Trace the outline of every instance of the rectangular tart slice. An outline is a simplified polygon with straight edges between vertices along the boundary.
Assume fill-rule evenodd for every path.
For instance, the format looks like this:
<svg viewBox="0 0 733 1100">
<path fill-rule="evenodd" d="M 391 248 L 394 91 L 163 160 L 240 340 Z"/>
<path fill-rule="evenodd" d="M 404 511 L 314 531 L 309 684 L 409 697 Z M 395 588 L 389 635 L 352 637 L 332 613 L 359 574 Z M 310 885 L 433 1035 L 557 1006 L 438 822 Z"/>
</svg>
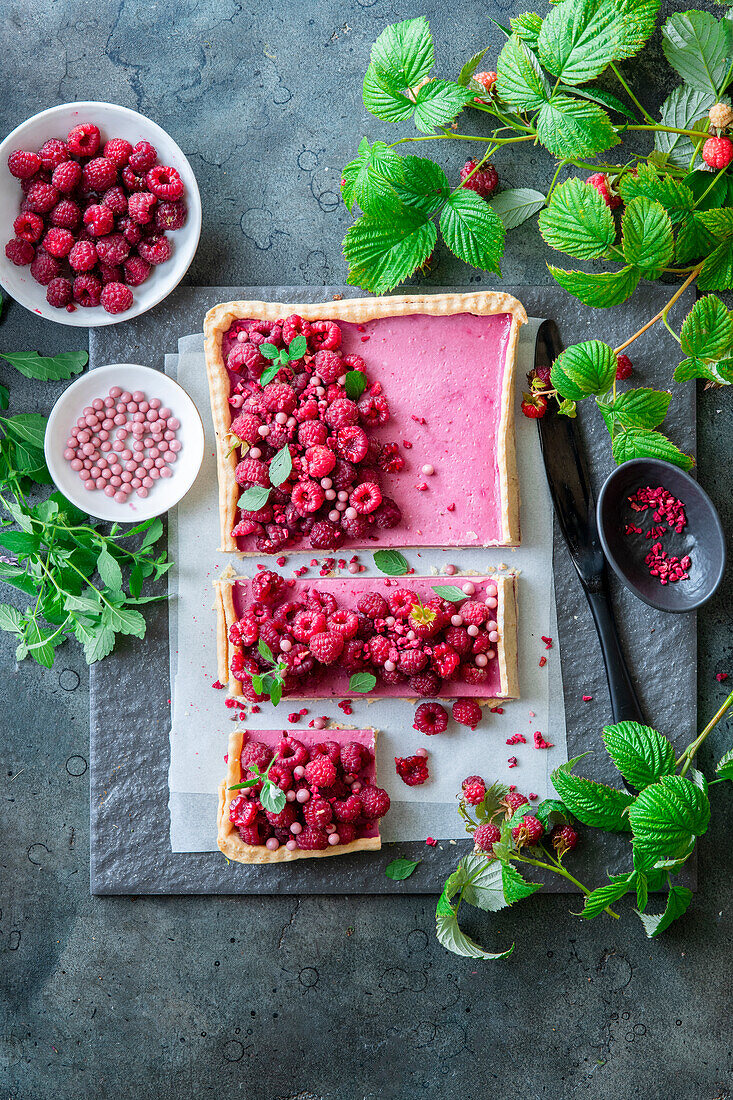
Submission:
<svg viewBox="0 0 733 1100">
<path fill-rule="evenodd" d="M 508 294 L 485 291 L 462 294 L 410 295 L 309 304 L 238 301 L 214 306 L 205 319 L 205 351 L 217 448 L 221 551 L 267 553 L 289 548 L 328 550 L 379 547 L 515 546 L 519 544 L 519 494 L 515 462 L 513 382 L 519 328 L 527 319 L 523 305 Z"/>
<path fill-rule="evenodd" d="M 380 849 L 379 820 L 389 808 L 389 796 L 376 786 L 375 729 L 276 730 L 237 730 L 230 734 L 226 777 L 219 787 L 218 846 L 227 858 L 242 863 L 280 863 L 302 858 L 334 856 Z M 250 791 L 230 788 L 253 776 L 246 766 L 254 763 L 262 774 L 276 753 L 277 758 L 268 775 L 284 790 L 293 792 L 278 815 L 255 806 Z M 362 805 L 343 804 L 355 790 L 361 799 Z M 308 803 L 319 797 L 318 805 Z"/>
<path fill-rule="evenodd" d="M 286 580 L 267 570 L 250 579 L 233 577 L 216 582 L 218 620 L 217 639 L 219 681 L 229 684 L 230 695 L 257 700 L 250 677 L 272 671 L 272 664 L 263 656 L 262 645 L 287 666 L 284 694 L 293 698 L 339 698 L 361 694 L 350 688 L 350 677 L 359 672 L 375 675 L 376 684 L 369 694 L 384 697 L 472 697 L 488 699 L 518 698 L 516 574 L 462 578 L 463 589 L 438 576 L 324 578 L 317 581 Z"/>
</svg>

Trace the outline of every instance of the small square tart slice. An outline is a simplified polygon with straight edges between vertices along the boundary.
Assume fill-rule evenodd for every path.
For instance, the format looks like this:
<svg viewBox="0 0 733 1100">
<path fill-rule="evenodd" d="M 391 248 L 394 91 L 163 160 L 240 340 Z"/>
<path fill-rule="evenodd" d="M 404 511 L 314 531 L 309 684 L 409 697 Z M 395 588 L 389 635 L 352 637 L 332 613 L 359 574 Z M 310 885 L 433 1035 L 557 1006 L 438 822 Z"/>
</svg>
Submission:
<svg viewBox="0 0 733 1100">
<path fill-rule="evenodd" d="M 375 851 L 381 848 L 378 819 L 366 826 L 364 835 L 347 844 L 329 845 L 328 849 L 289 851 L 283 844 L 273 852 L 262 845 L 249 845 L 242 840 L 235 825 L 229 820 L 229 807 L 232 800 L 240 792 L 227 789 L 243 780 L 240 759 L 243 746 L 247 738 L 261 741 L 274 748 L 282 737 L 289 735 L 295 737 L 309 747 L 327 740 L 335 740 L 341 745 L 347 742 L 357 740 L 370 750 L 372 758 L 363 775 L 372 781 L 376 780 L 375 752 L 377 732 L 373 729 L 353 729 L 329 728 L 322 730 L 296 730 L 292 729 L 284 730 L 235 730 L 229 735 L 227 773 L 219 788 L 218 827 L 218 847 L 229 860 L 247 864 L 264 864 L 288 862 L 304 858 L 318 858 L 351 854 L 360 851 Z"/>
<path fill-rule="evenodd" d="M 444 680 L 438 698 L 471 697 L 486 702 L 519 698 L 517 635 L 517 574 L 507 571 L 482 577 L 405 576 L 397 578 L 381 577 L 345 577 L 289 580 L 285 600 L 296 600 L 311 591 L 332 593 L 339 607 L 353 608 L 361 595 L 375 591 L 387 597 L 393 586 L 406 587 L 416 592 L 424 604 L 436 595 L 435 587 L 470 581 L 476 590 L 471 599 L 483 600 L 488 584 L 497 587 L 497 609 L 491 613 L 496 617 L 499 640 L 496 644 L 496 656 L 491 662 L 491 681 L 486 685 L 469 684 L 460 680 Z M 218 678 L 222 684 L 228 684 L 230 696 L 242 697 L 241 683 L 230 673 L 231 659 L 241 648 L 230 641 L 229 629 L 238 620 L 251 599 L 249 579 L 230 575 L 226 571 L 215 583 L 217 619 L 217 650 Z M 287 694 L 287 699 L 308 699 L 362 697 L 348 690 L 348 675 L 335 664 L 312 689 Z M 378 680 L 377 685 L 366 697 L 415 698 L 415 693 L 408 684 L 388 685 Z"/>
<path fill-rule="evenodd" d="M 223 344 L 234 321 L 246 320 L 275 321 L 296 314 L 309 321 L 333 320 L 342 326 L 342 351 L 362 355 L 370 384 L 381 383 L 392 414 L 386 424 L 367 432 L 377 443 L 409 441 L 405 469 L 389 475 L 384 487 L 400 508 L 403 519 L 390 530 L 370 530 L 371 538 L 346 538 L 341 550 L 382 547 L 515 546 L 520 544 L 519 497 L 514 434 L 514 373 L 519 329 L 528 319 L 520 301 L 504 292 L 480 291 L 471 293 L 413 294 L 308 304 L 241 301 L 219 304 L 204 319 L 205 353 L 216 442 L 219 489 L 220 550 L 245 554 L 263 553 L 254 549 L 252 536 L 233 537 L 241 491 L 234 474 L 240 457 L 229 428 L 237 414 L 229 404 L 232 383 L 224 361 Z M 434 467 L 435 475 L 427 477 L 427 489 L 421 490 L 423 465 Z"/>
</svg>

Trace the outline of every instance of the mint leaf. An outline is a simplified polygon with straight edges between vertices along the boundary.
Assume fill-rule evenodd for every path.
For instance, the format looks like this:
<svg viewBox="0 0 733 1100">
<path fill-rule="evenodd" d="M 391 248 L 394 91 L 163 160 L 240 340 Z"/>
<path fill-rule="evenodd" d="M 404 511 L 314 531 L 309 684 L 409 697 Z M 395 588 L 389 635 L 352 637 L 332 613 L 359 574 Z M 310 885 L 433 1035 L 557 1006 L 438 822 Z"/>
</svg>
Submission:
<svg viewBox="0 0 733 1100">
<path fill-rule="evenodd" d="M 533 12 L 527 12 L 510 19 L 510 24 L 513 34 L 527 45 L 531 50 L 536 50 L 542 25 L 542 18 L 537 14 Z"/>
<path fill-rule="evenodd" d="M 513 108 L 520 110 L 531 110 L 541 106 L 549 100 L 550 89 L 536 58 L 516 35 L 512 35 L 501 50 L 497 62 L 497 92 L 501 100 Z"/>
<path fill-rule="evenodd" d="M 6 430 L 7 434 L 18 440 L 29 444 L 42 452 L 43 448 L 47 418 L 39 414 L 33 413 L 20 414 L 13 417 L 0 419 Z"/>
<path fill-rule="evenodd" d="M 473 75 L 477 69 L 488 49 L 486 46 L 485 48 L 472 56 L 462 67 L 456 81 L 460 86 L 467 87 Z"/>
<path fill-rule="evenodd" d="M 377 681 L 375 676 L 371 673 L 357 672 L 350 677 L 348 688 L 350 692 L 363 694 L 372 691 L 376 685 Z"/>
<path fill-rule="evenodd" d="M 580 915 L 589 920 L 593 919 L 626 894 L 630 888 L 630 883 L 626 880 L 610 884 L 596 889 L 586 896 L 584 907 Z"/>
<path fill-rule="evenodd" d="M 552 774 L 552 783 L 570 812 L 584 824 L 614 832 L 626 832 L 630 827 L 627 811 L 634 801 L 634 797 L 627 792 L 598 783 L 572 773 L 572 769 L 581 757 L 577 757 L 560 766 Z"/>
<path fill-rule="evenodd" d="M 289 361 L 296 361 L 302 358 L 307 349 L 306 337 L 299 333 L 288 345 L 287 353 Z"/>
<path fill-rule="evenodd" d="M 105 605 L 102 621 L 103 625 L 109 627 L 117 633 L 144 638 L 146 627 L 145 619 L 142 614 L 132 609 L 110 605 Z"/>
<path fill-rule="evenodd" d="M 266 343 L 261 344 L 259 349 L 261 355 L 270 360 L 280 359 L 281 355 L 281 349 L 278 348 L 273 344 L 265 342 Z"/>
<path fill-rule="evenodd" d="M 393 550 L 379 550 L 374 553 L 374 564 L 381 572 L 391 576 L 398 576 L 406 574 L 409 568 L 409 564 L 405 558 L 399 551 Z"/>
<path fill-rule="evenodd" d="M 690 11 L 673 14 L 662 27 L 662 47 L 668 62 L 679 74 L 687 85 L 704 93 L 709 93 L 716 97 L 723 91 L 733 48 L 730 22 L 725 18 L 719 21 L 710 14 L 702 11 Z"/>
<path fill-rule="evenodd" d="M 114 592 L 121 592 L 123 580 L 121 568 L 119 564 L 104 545 L 97 558 L 97 570 L 106 588 L 110 589 Z"/>
<path fill-rule="evenodd" d="M 283 810 L 286 804 L 286 792 L 277 787 L 273 782 L 268 779 L 264 783 L 259 795 L 259 800 L 264 810 L 277 814 Z"/>
<path fill-rule="evenodd" d="M 424 133 L 430 133 L 437 127 L 449 124 L 470 100 L 474 99 L 474 93 L 450 81 L 433 80 L 419 88 L 416 99 L 414 120 L 417 129 Z"/>
<path fill-rule="evenodd" d="M 674 242 L 671 221 L 666 211 L 659 203 L 647 198 L 637 198 L 627 204 L 622 220 L 622 249 L 627 262 L 636 265 L 648 279 L 657 279 L 664 267 L 668 266 L 672 259 L 674 248 Z"/>
<path fill-rule="evenodd" d="M 675 753 L 671 741 L 652 728 L 632 721 L 623 721 L 603 728 L 603 738 L 605 746 L 620 773 L 634 787 L 642 789 L 657 781 L 663 775 L 673 774 L 675 767 Z"/>
<path fill-rule="evenodd" d="M 550 10 L 543 22 L 539 36 L 538 51 L 540 60 L 546 69 L 567 84 L 583 84 L 599 75 L 615 59 L 621 21 L 614 0 L 580 0 L 572 4 L 560 4 Z"/>
<path fill-rule="evenodd" d="M 278 487 L 286 481 L 292 472 L 292 458 L 290 452 L 289 445 L 285 444 L 273 457 L 270 462 L 268 469 L 270 481 L 273 487 Z"/>
<path fill-rule="evenodd" d="M 638 198 L 647 198 L 660 204 L 667 212 L 673 225 L 679 224 L 693 209 L 696 197 L 691 188 L 670 174 L 660 175 L 654 166 L 643 162 L 638 165 L 635 176 L 630 173 L 624 174 L 619 183 L 619 192 L 625 203 L 629 203 Z M 711 178 L 706 174 L 709 184 Z"/>
<path fill-rule="evenodd" d="M 539 229 L 546 243 L 556 250 L 564 252 L 579 259 L 605 258 L 616 237 L 616 227 L 611 212 L 596 189 L 575 176 L 556 188 L 547 207 L 539 215 Z"/>
<path fill-rule="evenodd" d="M 639 269 L 633 266 L 627 266 L 615 272 L 605 272 L 597 274 L 591 274 L 581 271 L 569 271 L 548 265 L 550 272 L 561 287 L 585 304 L 600 308 L 609 308 L 619 304 L 628 299 L 637 287 L 641 276 Z"/>
<path fill-rule="evenodd" d="M 450 585 L 433 585 L 432 588 L 435 593 L 442 598 L 454 603 L 461 602 L 467 598 L 465 593 L 458 586 Z"/>
<path fill-rule="evenodd" d="M 544 104 L 538 113 L 536 122 L 538 139 L 552 154 L 560 158 L 577 158 L 594 156 L 619 143 L 619 139 L 606 112 L 599 106 L 589 102 L 583 102 L 556 94 L 552 101 Z"/>
<path fill-rule="evenodd" d="M 733 782 L 733 749 L 731 749 L 721 758 L 716 767 L 716 773 L 725 779 L 732 780 Z"/>
<path fill-rule="evenodd" d="M 664 913 L 656 915 L 646 914 L 637 910 L 648 937 L 653 938 L 666 930 L 672 922 L 684 914 L 692 901 L 693 895 L 689 889 L 676 885 L 671 885 L 668 896 L 667 903 Z"/>
<path fill-rule="evenodd" d="M 685 319 L 680 333 L 681 349 L 686 356 L 704 359 L 719 359 L 733 342 L 733 320 L 728 310 L 721 300 L 716 296 L 708 295 L 696 301 Z"/>
<path fill-rule="evenodd" d="M 378 37 L 371 50 L 371 62 L 375 69 L 386 76 L 399 88 L 410 88 L 430 73 L 434 65 L 434 50 L 428 20 L 422 16 L 417 18 L 405 20 L 386 27 Z"/>
<path fill-rule="evenodd" d="M 13 365 L 20 373 L 29 378 L 45 381 L 58 380 L 65 380 L 81 372 L 88 361 L 88 353 L 84 351 L 62 353 L 53 357 L 40 356 L 36 351 L 14 353 L 0 353 L 1 357 Z"/>
<path fill-rule="evenodd" d="M 429 220 L 407 220 L 398 225 L 384 225 L 366 214 L 348 229 L 343 246 L 343 253 L 349 264 L 349 275 L 347 281 L 350 285 L 356 284 L 375 293 L 383 293 L 407 278 L 426 261 L 435 246 L 438 234 L 435 225 Z"/>
<path fill-rule="evenodd" d="M 362 371 L 355 370 L 351 370 L 346 373 L 345 380 L 345 391 L 348 397 L 354 401 L 358 401 L 366 387 L 366 377 Z"/>
<path fill-rule="evenodd" d="M 275 663 L 273 653 L 269 645 L 261 638 L 259 638 L 257 647 L 259 654 L 266 660 L 273 664 Z"/>
<path fill-rule="evenodd" d="M 446 243 L 453 253 L 472 266 L 500 274 L 499 262 L 504 250 L 505 229 L 500 219 L 487 202 L 470 189 L 461 188 L 449 196 L 440 217 L 440 228 Z"/>
<path fill-rule="evenodd" d="M 399 857 L 389 862 L 385 869 L 385 876 L 393 880 L 399 881 L 404 880 L 411 876 L 422 860 L 410 860 L 403 857 Z"/>
<path fill-rule="evenodd" d="M 552 386 L 565 397 L 575 401 L 580 400 L 591 394 L 603 394 L 609 390 L 614 381 L 617 364 L 616 355 L 609 346 L 599 341 L 587 341 L 568 348 L 556 359 L 551 371 Z"/>
<path fill-rule="evenodd" d="M 271 488 L 255 485 L 245 491 L 240 497 L 237 503 L 239 508 L 244 511 L 257 511 L 267 503 L 271 492 Z"/>
<path fill-rule="evenodd" d="M 701 140 L 696 144 L 701 145 L 707 130 L 707 112 L 718 97 L 710 91 L 702 91 L 684 84 L 675 89 L 664 102 L 661 109 L 661 121 L 663 125 L 674 129 L 691 130 L 701 129 Z M 664 157 L 667 162 L 675 166 L 687 168 L 695 152 L 695 145 L 689 137 L 680 134 L 655 132 L 655 147 Z"/>
<path fill-rule="evenodd" d="M 97 623 L 92 628 L 77 621 L 74 629 L 76 638 L 82 643 L 86 662 L 90 665 L 105 658 L 113 650 L 115 642 L 115 633 L 111 626 Z"/>
<path fill-rule="evenodd" d="M 529 896 L 542 888 L 542 884 L 528 882 L 511 863 L 503 862 L 501 866 L 502 889 L 507 904 L 511 905 Z"/>
<path fill-rule="evenodd" d="M 624 427 L 634 427 L 653 428 L 661 424 L 665 418 L 671 399 L 671 394 L 666 391 L 656 391 L 645 387 L 626 391 L 618 394 L 615 400 L 597 402 L 610 432 L 617 425 Z"/>
<path fill-rule="evenodd" d="M 489 206 L 501 220 L 506 231 L 517 227 L 540 211 L 545 206 L 545 197 L 541 192 L 527 188 L 518 188 L 504 190 L 488 200 Z"/>
<path fill-rule="evenodd" d="M 691 469 L 694 464 L 693 458 L 683 453 L 669 439 L 659 432 L 643 428 L 624 428 L 615 435 L 612 441 L 612 450 L 615 461 L 620 464 L 633 458 L 644 457 L 657 458 L 674 464 L 685 470 Z"/>
<path fill-rule="evenodd" d="M 0 630 L 18 634 L 22 633 L 22 623 L 23 619 L 19 610 L 11 605 L 4 604 L 0 604 Z"/>
<path fill-rule="evenodd" d="M 282 697 L 283 685 L 282 680 L 278 678 L 272 678 L 272 682 L 269 686 L 269 694 L 271 703 L 273 707 L 277 707 Z"/>
<path fill-rule="evenodd" d="M 363 103 L 367 110 L 382 121 L 393 123 L 411 118 L 414 112 L 414 103 L 401 91 L 395 88 L 388 78 L 378 71 L 374 66 L 370 65 L 367 70 L 363 83 Z"/>
<path fill-rule="evenodd" d="M 12 553 L 20 557 L 27 556 L 36 552 L 40 549 L 40 540 L 38 536 L 22 531 L 16 531 L 0 529 L 0 546 L 4 547 Z"/>
<path fill-rule="evenodd" d="M 659 782 L 647 787 L 638 795 L 629 812 L 629 820 L 632 828 L 635 864 L 644 869 L 654 864 L 656 860 L 681 857 L 693 845 L 694 838 L 706 832 L 710 817 L 710 805 L 706 794 L 688 779 L 675 775 L 664 775 Z"/>
</svg>

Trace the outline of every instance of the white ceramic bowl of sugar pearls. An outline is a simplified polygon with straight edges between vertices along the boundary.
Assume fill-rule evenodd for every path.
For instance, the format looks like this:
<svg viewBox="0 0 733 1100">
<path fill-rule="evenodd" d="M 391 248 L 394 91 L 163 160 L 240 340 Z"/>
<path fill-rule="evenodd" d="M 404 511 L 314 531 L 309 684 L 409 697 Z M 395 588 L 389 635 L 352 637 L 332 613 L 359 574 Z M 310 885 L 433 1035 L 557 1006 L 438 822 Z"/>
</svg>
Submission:
<svg viewBox="0 0 733 1100">
<path fill-rule="evenodd" d="M 178 383 L 159 371 L 138 364 L 113 364 L 88 371 L 65 390 L 55 405 L 48 420 L 44 444 L 46 463 L 55 485 L 73 504 L 98 519 L 133 524 L 163 514 L 180 501 L 192 486 L 200 469 L 204 451 L 204 431 L 200 414 L 192 399 Z"/>
</svg>

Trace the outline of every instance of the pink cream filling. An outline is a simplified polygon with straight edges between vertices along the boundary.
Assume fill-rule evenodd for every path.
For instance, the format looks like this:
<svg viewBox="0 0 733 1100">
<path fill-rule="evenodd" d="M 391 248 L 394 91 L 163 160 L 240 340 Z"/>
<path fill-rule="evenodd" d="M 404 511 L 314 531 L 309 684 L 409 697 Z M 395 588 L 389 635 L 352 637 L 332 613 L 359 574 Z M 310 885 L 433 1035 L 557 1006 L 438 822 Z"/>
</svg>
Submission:
<svg viewBox="0 0 733 1100">
<path fill-rule="evenodd" d="M 371 439 L 399 442 L 405 462 L 402 472 L 383 476 L 383 489 L 402 508 L 402 522 L 393 529 L 378 531 L 374 544 L 382 547 L 477 546 L 505 543 L 498 458 L 501 400 L 511 325 L 511 314 L 482 316 L 459 314 L 450 316 L 413 315 L 376 319 L 361 325 L 340 321 L 343 354 L 359 354 L 365 358 L 369 383 L 380 382 L 390 407 L 390 419 L 385 426 L 367 431 Z M 238 538 L 239 550 L 252 550 L 252 539 Z M 223 344 L 224 359 L 234 342 L 227 332 Z M 422 466 L 433 466 L 434 475 L 423 474 Z M 347 539 L 343 547 L 364 545 Z M 232 383 L 241 379 L 230 372 Z"/>
</svg>

